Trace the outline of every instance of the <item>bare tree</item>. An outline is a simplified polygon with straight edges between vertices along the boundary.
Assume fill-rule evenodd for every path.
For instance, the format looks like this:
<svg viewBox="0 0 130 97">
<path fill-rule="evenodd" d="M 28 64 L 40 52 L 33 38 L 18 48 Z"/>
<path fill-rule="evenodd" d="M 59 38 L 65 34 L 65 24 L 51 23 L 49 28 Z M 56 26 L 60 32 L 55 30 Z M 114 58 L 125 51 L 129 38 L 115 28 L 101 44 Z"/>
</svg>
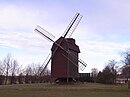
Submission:
<svg viewBox="0 0 130 97">
<path fill-rule="evenodd" d="M 44 66 L 38 63 L 33 63 L 31 64 L 30 64 L 26 67 L 25 72 L 25 83 L 31 83 L 29 82 L 34 83 L 36 83 L 41 82 L 39 83 L 46 82 L 47 82 L 50 77 L 50 72 L 47 68 L 44 72 L 45 73 L 41 75 L 41 73 L 44 67 L 42 67 Z"/>
<path fill-rule="evenodd" d="M 25 83 L 30 83 L 31 78 L 32 74 L 32 68 L 28 65 L 25 70 Z"/>
<path fill-rule="evenodd" d="M 4 73 L 4 67 L 2 63 L 2 61 L 0 61 L 0 75 L 3 75 Z"/>
<path fill-rule="evenodd" d="M 40 81 L 38 80 L 43 80 L 43 76 L 42 78 L 40 74 L 42 69 L 42 68 L 40 64 L 32 63 L 33 64 L 29 64 L 26 69 L 26 78 L 28 78 L 31 82 L 32 83 L 38 83 Z"/>
<path fill-rule="evenodd" d="M 10 71 L 11 75 L 10 82 L 12 84 L 16 83 L 16 79 L 17 81 L 16 76 L 19 70 L 19 66 L 17 60 L 13 60 L 11 66 L 11 70 Z"/>
<path fill-rule="evenodd" d="M 23 73 L 20 73 L 18 76 L 18 82 L 19 84 L 23 84 L 24 82 L 24 77 Z"/>
<path fill-rule="evenodd" d="M 98 69 L 96 68 L 92 68 L 91 71 L 92 77 L 94 82 L 96 82 L 96 78 L 98 74 Z"/>
<path fill-rule="evenodd" d="M 122 75 L 124 75 L 127 79 L 127 83 L 128 81 L 128 80 L 130 77 L 130 51 L 125 51 L 127 52 L 123 52 L 124 61 L 123 59 L 124 66 L 122 68 Z"/>
<path fill-rule="evenodd" d="M 7 56 L 3 59 L 3 63 L 5 71 L 4 70 L 5 76 L 5 84 L 9 83 L 8 82 L 9 73 L 11 68 L 12 62 L 11 54 L 7 54 Z"/>
<path fill-rule="evenodd" d="M 4 68 L 1 61 L 0 62 L 0 85 L 4 83 L 4 80 L 5 76 L 3 75 L 4 69 Z"/>
<path fill-rule="evenodd" d="M 25 72 L 23 68 L 22 69 L 22 65 L 19 65 L 17 69 L 17 74 L 18 78 L 17 79 L 19 84 L 23 84 L 25 81 Z"/>
</svg>

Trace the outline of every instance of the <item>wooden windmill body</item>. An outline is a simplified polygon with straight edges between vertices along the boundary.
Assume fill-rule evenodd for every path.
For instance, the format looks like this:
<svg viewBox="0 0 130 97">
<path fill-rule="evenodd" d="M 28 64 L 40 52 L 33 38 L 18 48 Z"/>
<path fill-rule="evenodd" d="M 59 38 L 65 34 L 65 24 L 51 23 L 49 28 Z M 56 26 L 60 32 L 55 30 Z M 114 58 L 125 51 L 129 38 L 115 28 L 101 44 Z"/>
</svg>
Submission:
<svg viewBox="0 0 130 97">
<path fill-rule="evenodd" d="M 60 43 L 61 40 L 64 40 L 62 41 L 61 46 L 67 50 L 68 50 L 76 56 L 76 58 L 74 58 L 67 53 L 63 50 L 60 48 L 58 48 L 56 52 L 52 58 L 51 65 L 51 75 L 52 79 L 56 80 L 54 79 L 70 78 L 74 79 L 79 77 L 78 68 L 78 53 L 80 53 L 79 47 L 75 44 L 75 40 L 72 38 L 65 38 L 63 39 L 63 37 L 60 37 L 56 42 L 56 43 Z M 57 46 L 58 45 L 54 44 L 53 45 L 51 49 L 52 53 L 53 55 L 53 53 Z"/>
<path fill-rule="evenodd" d="M 87 65 L 84 61 L 78 58 L 78 54 L 80 53 L 79 47 L 76 45 L 75 40 L 76 39 L 71 38 L 70 37 L 76 28 L 80 21 L 82 17 L 78 12 L 74 17 L 69 25 L 65 31 L 65 33 L 56 41 L 55 41 L 51 38 L 54 36 L 39 26 L 36 27 L 35 31 L 40 34 L 47 39 L 52 42 L 53 42 L 53 45 L 51 49 L 51 56 L 45 60 L 46 61 L 42 64 L 45 65 L 41 73 L 41 75 L 44 75 L 44 72 L 48 65 L 51 60 L 51 77 L 53 81 L 59 80 L 59 79 L 63 81 L 67 81 L 68 83 L 68 79 L 73 79 L 78 78 L 79 74 L 78 73 L 78 66 L 81 70 L 85 70 L 84 69 Z M 69 38 L 65 38 L 68 36 Z M 78 64 L 80 63 L 81 65 Z"/>
</svg>

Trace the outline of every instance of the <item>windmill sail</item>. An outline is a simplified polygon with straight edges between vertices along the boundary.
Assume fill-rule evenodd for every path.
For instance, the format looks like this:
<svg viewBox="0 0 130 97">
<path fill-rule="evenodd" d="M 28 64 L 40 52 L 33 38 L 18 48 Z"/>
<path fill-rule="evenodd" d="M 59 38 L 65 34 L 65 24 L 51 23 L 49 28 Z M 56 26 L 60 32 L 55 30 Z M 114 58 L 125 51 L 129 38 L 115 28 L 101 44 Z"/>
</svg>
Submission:
<svg viewBox="0 0 130 97">
<path fill-rule="evenodd" d="M 70 23 L 65 31 L 62 36 L 65 38 L 66 37 L 70 37 L 73 33 L 78 25 L 82 18 L 82 14 L 81 16 L 80 13 L 76 13 L 76 14 Z"/>
<path fill-rule="evenodd" d="M 54 40 L 52 40 L 56 37 L 50 33 L 38 25 L 37 26 L 34 31 L 42 35 L 43 37 L 52 42 L 54 42 Z"/>
<path fill-rule="evenodd" d="M 41 75 L 39 76 L 44 75 L 46 69 L 51 59 L 51 54 L 49 54 L 45 60 L 42 66 L 42 68 L 44 64 L 44 67 L 40 74 Z"/>
<path fill-rule="evenodd" d="M 47 31 L 38 25 L 35 29 L 34 31 L 41 35 L 45 38 L 51 42 L 54 42 L 53 38 L 54 39 L 55 38 L 54 35 L 51 34 Z M 48 65 L 51 60 L 52 57 L 51 54 L 49 54 L 41 67 L 42 69 L 43 65 L 45 65 L 43 69 L 40 74 L 41 75 L 39 76 L 44 75 L 44 73 Z"/>
</svg>

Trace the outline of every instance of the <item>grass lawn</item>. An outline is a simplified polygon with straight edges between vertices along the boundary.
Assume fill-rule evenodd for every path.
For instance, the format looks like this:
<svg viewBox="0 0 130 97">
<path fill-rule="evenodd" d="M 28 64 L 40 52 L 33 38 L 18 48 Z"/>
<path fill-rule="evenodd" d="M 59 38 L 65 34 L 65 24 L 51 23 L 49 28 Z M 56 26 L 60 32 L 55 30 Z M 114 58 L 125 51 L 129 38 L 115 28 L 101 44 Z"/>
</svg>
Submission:
<svg viewBox="0 0 130 97">
<path fill-rule="evenodd" d="M 95 84 L 85 83 L 87 84 L 82 84 L 68 85 L 64 85 L 48 84 L 31 84 L 15 85 L 0 85 L 0 97 L 130 97 L 130 89 L 127 88 L 127 85 L 109 85 Z"/>
</svg>

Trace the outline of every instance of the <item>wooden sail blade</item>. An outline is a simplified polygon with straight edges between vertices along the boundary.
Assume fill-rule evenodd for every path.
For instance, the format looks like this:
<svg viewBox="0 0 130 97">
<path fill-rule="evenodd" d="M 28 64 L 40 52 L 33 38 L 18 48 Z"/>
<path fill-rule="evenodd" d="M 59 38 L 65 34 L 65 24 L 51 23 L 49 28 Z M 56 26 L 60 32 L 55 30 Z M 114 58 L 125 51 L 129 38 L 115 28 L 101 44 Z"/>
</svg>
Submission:
<svg viewBox="0 0 130 97">
<path fill-rule="evenodd" d="M 48 65 L 51 60 L 52 56 L 51 58 L 51 53 L 50 53 L 45 60 L 42 66 L 41 65 L 41 69 L 42 69 L 40 74 L 40 77 L 42 74 L 43 76 Z M 45 67 L 43 68 L 42 68 L 43 66 Z"/>
<path fill-rule="evenodd" d="M 50 33 L 38 25 L 35 29 L 34 31 L 38 33 L 48 40 L 52 42 L 54 42 L 54 38 L 56 38 Z"/>
<path fill-rule="evenodd" d="M 67 53 L 71 56 L 76 59 L 78 59 L 79 65 L 80 65 L 79 68 L 83 71 L 87 65 L 84 61 L 80 59 L 70 51 L 68 50 L 67 49 Z"/>
<path fill-rule="evenodd" d="M 76 13 L 76 14 L 70 23 L 65 31 L 62 36 L 65 38 L 66 37 L 70 37 L 75 30 L 82 18 L 82 14 L 81 16 L 80 13 Z"/>
</svg>

